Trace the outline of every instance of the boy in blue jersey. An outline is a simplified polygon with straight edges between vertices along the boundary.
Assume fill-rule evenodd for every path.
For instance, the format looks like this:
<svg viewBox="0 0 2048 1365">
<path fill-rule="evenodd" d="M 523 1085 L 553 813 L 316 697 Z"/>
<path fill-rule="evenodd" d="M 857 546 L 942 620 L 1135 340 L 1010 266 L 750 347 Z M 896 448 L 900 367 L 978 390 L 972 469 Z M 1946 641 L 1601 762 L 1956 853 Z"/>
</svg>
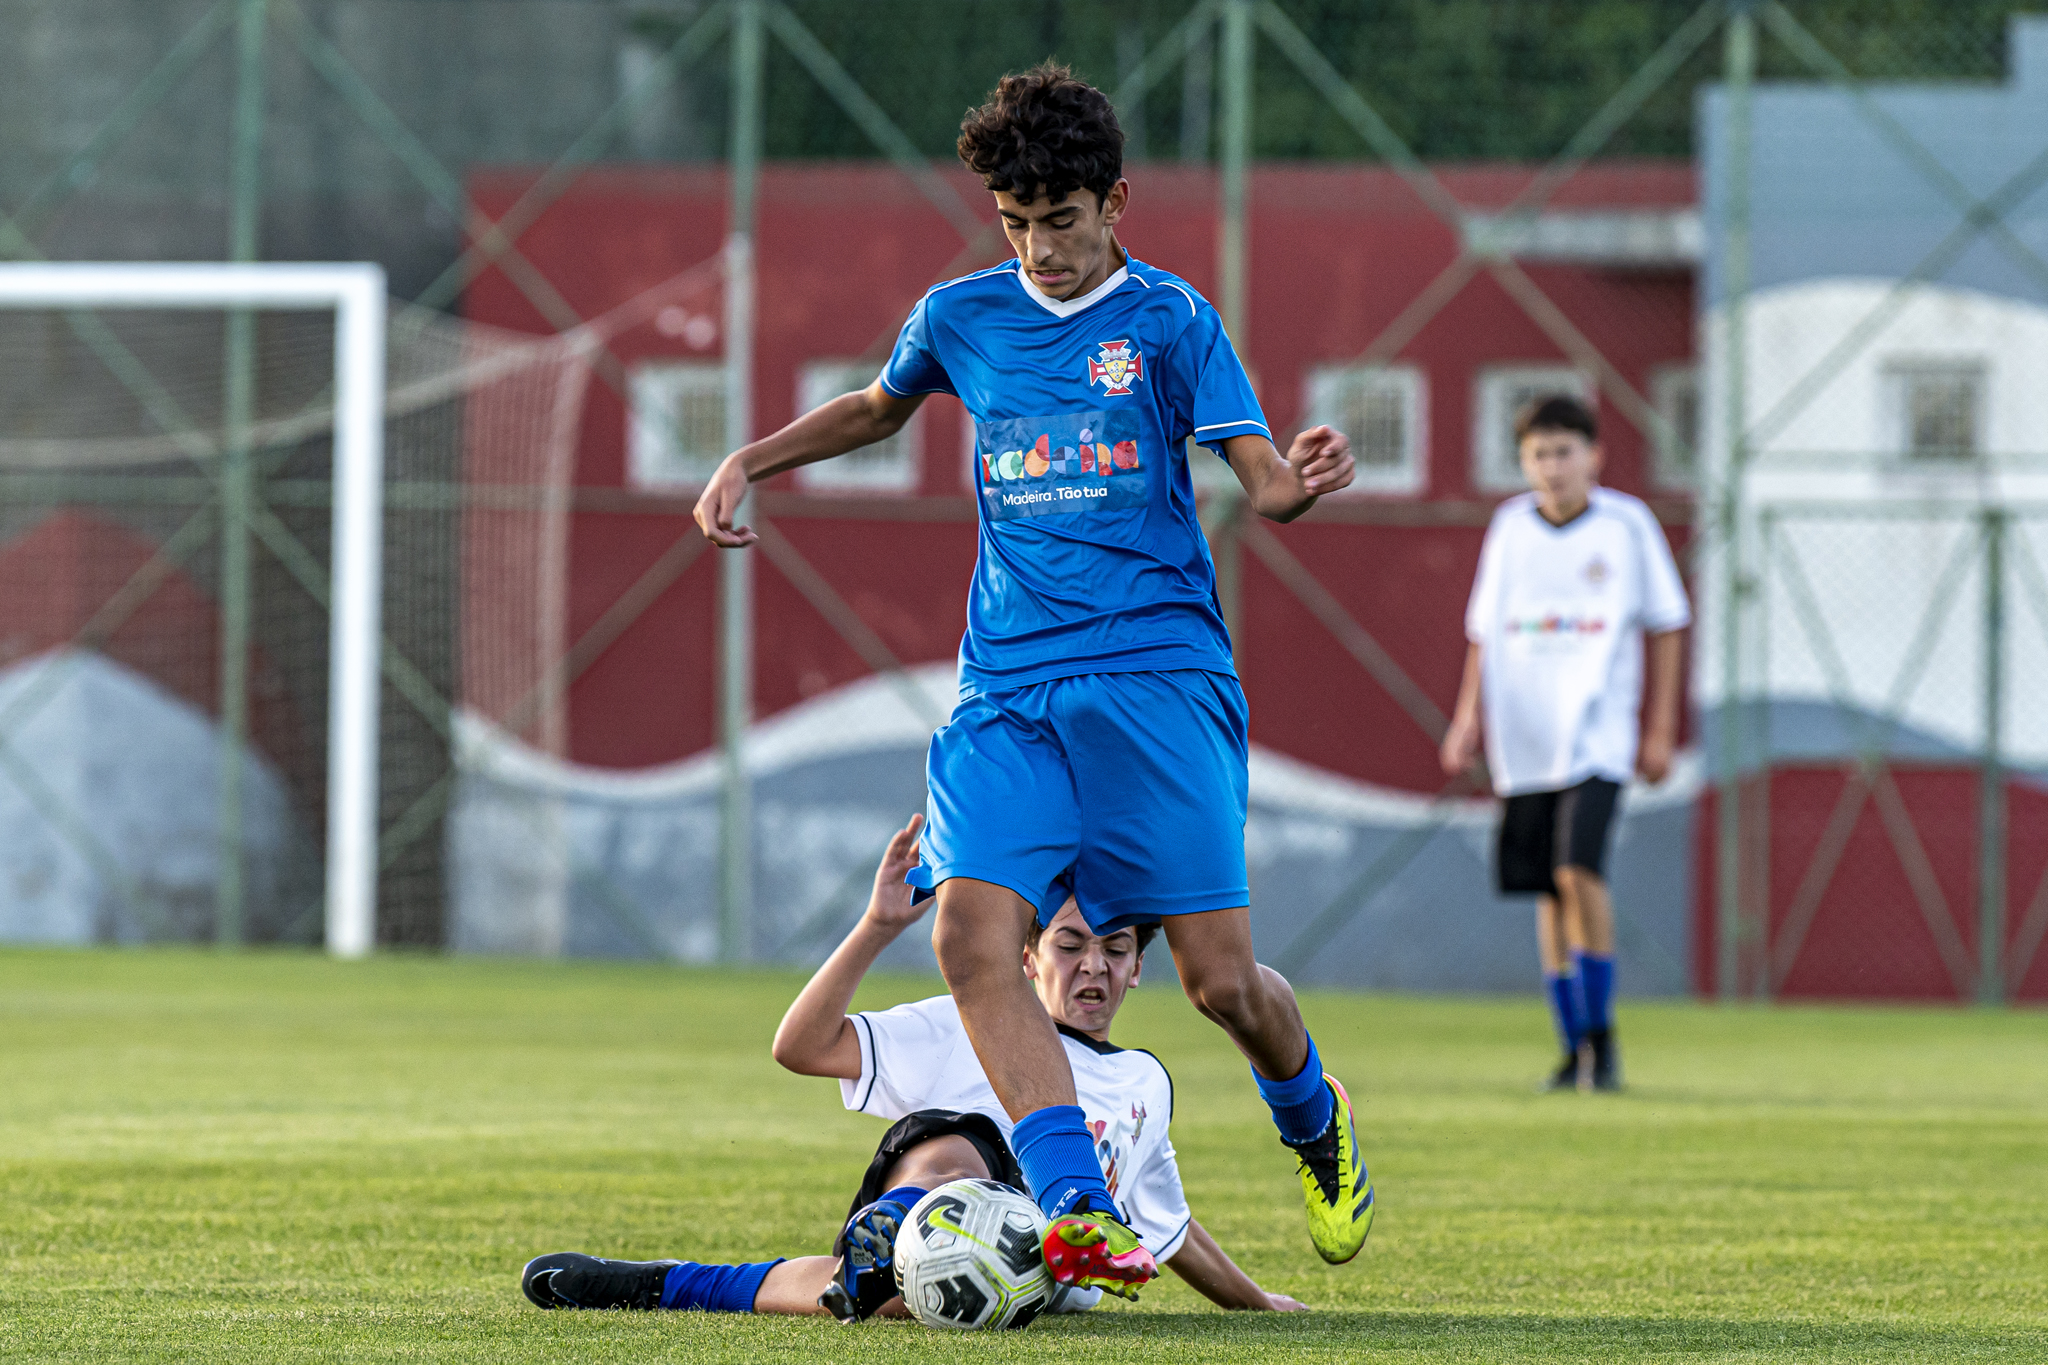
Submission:
<svg viewBox="0 0 2048 1365">
<path fill-rule="evenodd" d="M 733 520 L 749 482 L 887 438 L 935 391 L 956 394 L 974 417 L 981 535 L 961 654 L 962 698 L 929 752 L 930 815 L 913 884 L 939 898 L 934 948 L 975 1052 L 1015 1127 L 1011 1144 L 1050 1221 L 1045 1256 L 1057 1279 L 1130 1295 L 1159 1271 L 1106 1190 L 1058 1035 L 1017 967 L 1027 928 L 1077 897 L 1095 934 L 1159 920 L 1187 994 L 1244 1051 L 1285 1143 L 1296 1151 L 1314 1245 L 1333 1264 L 1356 1255 L 1371 1224 L 1373 1196 L 1342 1087 L 1325 1074 L 1286 981 L 1253 959 L 1243 841 L 1247 785 L 1247 720 L 1186 463 L 1189 436 L 1228 461 L 1258 514 L 1288 522 L 1353 479 L 1348 442 L 1326 426 L 1302 432 L 1282 458 L 1218 314 L 1179 278 L 1126 256 L 1113 231 L 1129 201 L 1117 118 L 1104 95 L 1050 64 L 1004 79 L 987 103 L 964 119 L 958 152 L 990 189 L 1018 261 L 935 286 L 914 309 L 879 380 L 728 456 L 706 488 L 694 515 L 712 543 L 737 550 L 756 538 Z"/>
</svg>

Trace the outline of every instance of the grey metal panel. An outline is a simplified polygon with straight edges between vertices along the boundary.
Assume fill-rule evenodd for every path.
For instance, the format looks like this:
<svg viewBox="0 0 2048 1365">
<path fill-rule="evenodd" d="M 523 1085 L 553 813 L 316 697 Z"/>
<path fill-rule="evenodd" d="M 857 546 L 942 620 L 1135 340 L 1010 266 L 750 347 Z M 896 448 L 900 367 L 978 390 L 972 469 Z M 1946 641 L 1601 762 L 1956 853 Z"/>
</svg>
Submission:
<svg viewBox="0 0 2048 1365">
<path fill-rule="evenodd" d="M 1849 95 L 1816 82 L 1762 82 L 1753 95 L 1753 285 L 1757 289 L 1829 277 L 1902 278 L 1961 222 L 1962 210 L 1897 148 Z M 2011 20 L 2011 79 L 2004 85 L 1872 85 L 1870 97 L 1973 196 L 1988 197 L 2048 148 L 2048 17 L 2019 15 Z M 1723 297 L 1721 242 L 1728 173 L 1726 91 L 1717 86 L 1701 89 L 1697 113 L 1703 206 L 1708 235 L 1703 302 L 1711 307 Z M 1940 278 L 1949 284 L 2037 302 L 2048 302 L 2048 281 L 2017 264 L 2011 255 L 1981 235 Z M 2048 189 L 2038 189 L 2006 214 L 2007 225 L 2034 252 L 2048 259 Z"/>
</svg>

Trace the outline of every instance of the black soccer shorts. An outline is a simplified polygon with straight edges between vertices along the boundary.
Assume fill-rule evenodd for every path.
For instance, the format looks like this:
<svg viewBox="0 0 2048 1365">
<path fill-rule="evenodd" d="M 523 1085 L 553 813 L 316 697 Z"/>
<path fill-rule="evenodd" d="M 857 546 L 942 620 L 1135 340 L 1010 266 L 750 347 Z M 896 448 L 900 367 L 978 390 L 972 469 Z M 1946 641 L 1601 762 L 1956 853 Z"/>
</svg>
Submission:
<svg viewBox="0 0 2048 1365">
<path fill-rule="evenodd" d="M 1608 838 L 1620 795 L 1620 784 L 1603 778 L 1591 778 L 1563 791 L 1524 793 L 1508 797 L 1504 804 L 1497 851 L 1497 883 L 1502 894 L 1558 894 L 1553 870 L 1563 865 L 1582 868 L 1604 878 Z"/>
<path fill-rule="evenodd" d="M 980 1153 L 992 1179 L 1025 1192 L 1026 1187 L 1021 1168 L 996 1124 L 983 1114 L 929 1108 L 908 1115 L 887 1129 L 849 1209 L 847 1220 L 888 1191 L 887 1176 L 900 1158 L 917 1145 L 942 1136 L 956 1135 L 966 1138 Z M 842 1239 L 835 1239 L 833 1255 L 843 1255 Z"/>
</svg>

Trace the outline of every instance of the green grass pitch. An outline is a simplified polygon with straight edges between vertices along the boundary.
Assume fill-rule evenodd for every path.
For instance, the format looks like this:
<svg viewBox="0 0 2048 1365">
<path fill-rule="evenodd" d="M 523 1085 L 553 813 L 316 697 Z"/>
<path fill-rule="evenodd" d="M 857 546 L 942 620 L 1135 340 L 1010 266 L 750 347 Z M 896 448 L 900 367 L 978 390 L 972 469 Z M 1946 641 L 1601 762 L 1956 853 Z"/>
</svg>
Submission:
<svg viewBox="0 0 2048 1365">
<path fill-rule="evenodd" d="M 766 1047 L 798 975 L 397 957 L 346 965 L 295 954 L 10 951 L 0 964 L 0 1359 L 45 1361 L 859 1361 L 1088 1359 L 1125 1361 L 2048 1360 L 2048 1031 L 2041 1013 L 1624 1005 L 1629 1094 L 1539 1097 L 1529 1087 L 1549 1056 L 1538 1002 L 1314 995 L 1304 1001 L 1324 1055 L 1355 1095 L 1382 1210 L 1366 1252 L 1348 1268 L 1323 1267 L 1306 1240 L 1293 1173 L 1235 1053 L 1171 990 L 1140 991 L 1119 1021 L 1118 1039 L 1160 1052 L 1178 1082 L 1174 1135 L 1195 1212 L 1256 1277 L 1317 1307 L 1312 1316 L 1223 1315 L 1168 1276 L 1141 1303 L 1000 1336 L 695 1314 L 541 1314 L 520 1299 L 515 1273 L 529 1255 L 557 1249 L 723 1261 L 823 1251 L 881 1125 L 841 1110 L 835 1084 L 781 1074 Z M 935 983 L 894 977 L 869 983 L 864 1006 L 916 997 Z"/>
</svg>

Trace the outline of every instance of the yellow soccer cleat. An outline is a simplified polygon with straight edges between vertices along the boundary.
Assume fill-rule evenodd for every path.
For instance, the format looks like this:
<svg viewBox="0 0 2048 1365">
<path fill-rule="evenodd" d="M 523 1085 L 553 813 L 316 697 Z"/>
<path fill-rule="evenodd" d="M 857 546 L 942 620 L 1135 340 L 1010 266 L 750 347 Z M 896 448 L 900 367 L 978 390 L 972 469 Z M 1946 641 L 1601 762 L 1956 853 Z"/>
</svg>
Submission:
<svg viewBox="0 0 2048 1365">
<path fill-rule="evenodd" d="M 1345 1091 L 1333 1076 L 1323 1076 L 1333 1093 L 1333 1113 L 1330 1125 L 1319 1138 L 1293 1148 L 1297 1155 L 1313 1245 L 1326 1262 L 1342 1265 L 1355 1257 L 1365 1243 L 1374 1215 L 1374 1191 L 1356 1139 L 1352 1110 Z"/>
</svg>

